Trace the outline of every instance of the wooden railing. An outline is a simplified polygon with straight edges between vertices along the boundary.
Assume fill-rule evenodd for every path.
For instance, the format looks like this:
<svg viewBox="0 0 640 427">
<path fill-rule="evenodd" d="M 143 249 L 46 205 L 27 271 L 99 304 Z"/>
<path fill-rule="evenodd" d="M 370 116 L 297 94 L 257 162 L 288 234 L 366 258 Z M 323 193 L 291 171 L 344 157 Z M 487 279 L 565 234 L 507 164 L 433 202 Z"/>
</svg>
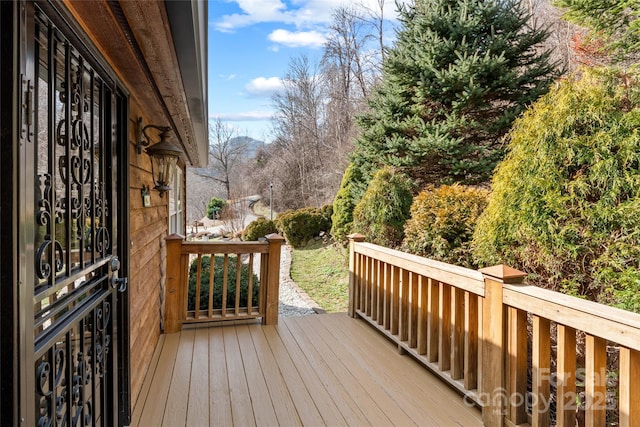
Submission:
<svg viewBox="0 0 640 427">
<path fill-rule="evenodd" d="M 615 424 L 626 427 L 640 426 L 640 315 L 524 284 L 525 273 L 501 265 L 474 271 L 366 243 L 362 235 L 350 235 L 350 288 L 349 315 L 363 318 L 395 342 L 401 352 L 408 353 L 464 394 L 464 401 L 482 407 L 484 424 L 490 426 L 517 425 L 548 426 L 602 426 Z"/>
<path fill-rule="evenodd" d="M 185 241 L 183 236 L 173 235 L 166 237 L 167 247 L 164 332 L 171 333 L 180 331 L 183 324 L 205 322 L 228 321 L 256 318 L 262 318 L 263 324 L 276 324 L 278 320 L 280 251 L 284 239 L 276 234 L 270 234 L 261 242 L 205 242 Z"/>
</svg>

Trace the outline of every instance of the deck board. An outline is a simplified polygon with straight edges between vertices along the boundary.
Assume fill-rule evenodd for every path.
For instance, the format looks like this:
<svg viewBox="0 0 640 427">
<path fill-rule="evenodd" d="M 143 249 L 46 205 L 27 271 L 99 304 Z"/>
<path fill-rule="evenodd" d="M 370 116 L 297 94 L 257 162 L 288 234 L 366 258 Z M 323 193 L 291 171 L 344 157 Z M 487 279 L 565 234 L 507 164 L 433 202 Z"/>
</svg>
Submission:
<svg viewBox="0 0 640 427">
<path fill-rule="evenodd" d="M 237 426 L 316 426 L 359 425 L 482 426 L 480 411 L 465 404 L 458 393 L 409 356 L 398 354 L 397 347 L 363 321 L 349 318 L 346 314 L 328 314 L 291 318 L 281 318 L 278 325 L 241 324 L 230 326 L 199 327 L 164 337 L 156 366 L 150 369 L 134 412 L 133 425 L 202 426 Z"/>
</svg>

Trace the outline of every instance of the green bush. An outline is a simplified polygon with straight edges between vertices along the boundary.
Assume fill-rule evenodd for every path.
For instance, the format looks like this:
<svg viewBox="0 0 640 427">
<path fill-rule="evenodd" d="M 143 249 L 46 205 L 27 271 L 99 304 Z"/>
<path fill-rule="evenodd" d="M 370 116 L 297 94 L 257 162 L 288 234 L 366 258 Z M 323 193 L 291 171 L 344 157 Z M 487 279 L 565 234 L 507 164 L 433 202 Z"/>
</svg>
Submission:
<svg viewBox="0 0 640 427">
<path fill-rule="evenodd" d="M 359 203 L 355 207 L 353 215 L 354 219 L 353 226 L 354 231 L 365 235 L 369 242 L 393 248 L 401 245 L 404 235 L 404 224 L 409 217 L 412 200 L 413 185 L 407 176 L 390 167 L 385 167 L 376 173 L 370 183 L 368 188 Z"/>
<path fill-rule="evenodd" d="M 345 171 L 342 178 L 341 186 L 336 195 L 333 202 L 332 226 L 331 231 L 332 237 L 337 241 L 345 241 L 347 236 L 352 232 L 353 212 L 356 203 L 353 191 L 354 181 L 356 173 L 356 169 L 354 165 L 350 164 Z"/>
<path fill-rule="evenodd" d="M 404 228 L 405 236 L 403 244 L 403 249 L 411 253 L 449 263 L 473 268 L 473 259 L 470 244 L 478 217 L 486 206 L 489 192 L 485 189 L 456 185 L 439 187 L 429 186 L 415 197 L 411 206 L 411 217 L 406 223 Z"/>
<path fill-rule="evenodd" d="M 214 280 L 213 309 L 222 309 L 222 288 L 224 276 L 224 256 L 214 256 Z M 200 293 L 200 310 L 208 310 L 209 304 L 210 256 L 203 256 L 201 260 Z M 236 279 L 237 271 L 237 257 L 231 254 L 228 258 L 227 296 L 226 301 L 226 308 L 235 308 Z M 189 271 L 188 294 L 188 310 L 195 310 L 197 267 L 197 259 L 191 262 Z M 240 298 L 240 307 L 246 307 L 248 299 L 249 269 L 248 264 L 241 264 Z M 256 274 L 253 274 L 252 283 L 252 306 L 257 308 L 259 301 L 259 280 Z"/>
<path fill-rule="evenodd" d="M 566 79 L 539 101 L 516 122 L 510 134 L 509 154 L 496 170 L 490 202 L 478 221 L 474 237 L 474 254 L 483 265 L 504 263 L 530 273 L 530 283 L 631 310 L 640 311 L 640 136 L 640 73 L 610 70 L 585 70 L 581 78 Z"/>
<path fill-rule="evenodd" d="M 304 208 L 296 210 L 291 210 L 283 212 L 276 217 L 276 225 L 278 230 L 292 247 L 297 248 L 301 247 L 322 232 L 328 232 L 331 228 L 331 218 L 332 206 L 326 206 L 321 208 Z"/>
<path fill-rule="evenodd" d="M 207 207 L 207 218 L 212 219 L 217 219 L 223 209 L 227 206 L 227 202 L 222 199 L 213 197 L 210 201 Z"/>
<path fill-rule="evenodd" d="M 244 230 L 242 235 L 242 239 L 246 241 L 256 241 L 264 237 L 269 234 L 277 233 L 277 229 L 276 225 L 274 221 L 263 218 L 258 218 L 250 223 Z"/>
</svg>

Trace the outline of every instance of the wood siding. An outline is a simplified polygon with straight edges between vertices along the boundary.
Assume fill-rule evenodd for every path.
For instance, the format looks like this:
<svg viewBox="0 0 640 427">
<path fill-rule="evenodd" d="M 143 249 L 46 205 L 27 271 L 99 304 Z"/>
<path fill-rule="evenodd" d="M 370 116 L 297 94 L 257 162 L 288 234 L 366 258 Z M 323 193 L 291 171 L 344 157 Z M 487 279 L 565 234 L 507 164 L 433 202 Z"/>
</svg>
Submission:
<svg viewBox="0 0 640 427">
<path fill-rule="evenodd" d="M 142 387 L 142 383 L 161 333 L 162 312 L 166 271 L 166 247 L 165 238 L 168 232 L 168 197 L 161 198 L 156 191 L 151 191 L 151 207 L 143 207 L 141 193 L 143 185 L 153 188 L 150 158 L 147 154 L 138 155 L 135 146 L 135 120 L 143 114 L 132 99 L 130 119 L 130 208 L 130 274 L 129 278 L 130 306 L 131 395 L 133 404 L 135 403 Z"/>
</svg>

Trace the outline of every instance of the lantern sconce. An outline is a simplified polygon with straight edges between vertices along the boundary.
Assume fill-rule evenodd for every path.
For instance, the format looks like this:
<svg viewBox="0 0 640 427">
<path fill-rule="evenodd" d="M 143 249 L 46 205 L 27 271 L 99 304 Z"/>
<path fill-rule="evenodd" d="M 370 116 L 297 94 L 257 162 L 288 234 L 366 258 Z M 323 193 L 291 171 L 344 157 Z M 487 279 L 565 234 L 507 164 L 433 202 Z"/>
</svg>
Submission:
<svg viewBox="0 0 640 427">
<path fill-rule="evenodd" d="M 162 198 L 164 193 L 171 190 L 170 183 L 179 158 L 183 152 L 178 146 L 169 140 L 169 134 L 172 128 L 165 126 L 159 126 L 151 124 L 143 126 L 143 119 L 139 117 L 136 123 L 136 132 L 137 136 L 136 147 L 138 154 L 142 154 L 143 147 L 149 147 L 145 150 L 151 159 L 153 180 L 154 182 L 154 189 L 158 191 Z M 154 129 L 159 132 L 158 136 L 160 140 L 158 143 L 151 145 L 152 139 L 146 132 L 150 129 Z"/>
</svg>

